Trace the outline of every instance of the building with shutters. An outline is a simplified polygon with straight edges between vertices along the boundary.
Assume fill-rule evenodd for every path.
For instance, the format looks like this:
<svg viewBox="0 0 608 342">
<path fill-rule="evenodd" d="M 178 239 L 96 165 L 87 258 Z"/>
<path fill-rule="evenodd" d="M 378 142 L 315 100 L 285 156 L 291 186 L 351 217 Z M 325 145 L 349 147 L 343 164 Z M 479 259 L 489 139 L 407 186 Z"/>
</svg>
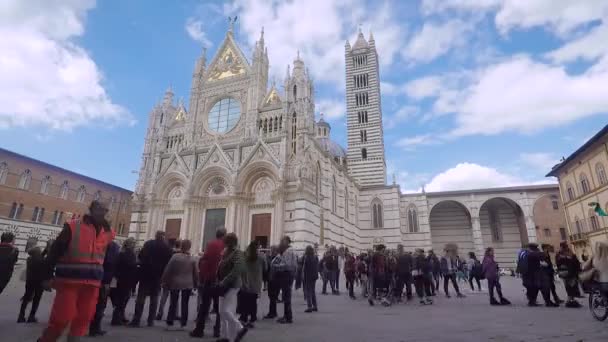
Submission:
<svg viewBox="0 0 608 342">
<path fill-rule="evenodd" d="M 589 204 L 598 202 L 605 212 L 608 206 L 608 174 L 606 169 L 608 165 L 608 124 L 569 156 L 553 167 L 547 176 L 556 177 L 559 182 L 560 194 L 564 207 L 570 240 L 574 246 L 578 255 L 591 255 L 591 250 L 595 241 L 608 241 L 608 217 L 599 216 Z"/>
<path fill-rule="evenodd" d="M 288 67 L 281 87 L 268 80 L 269 62 L 262 29 L 259 39 L 252 48 L 252 58 L 245 57 L 230 28 L 213 58 L 208 62 L 204 51 L 195 63 L 188 105 L 175 101 L 173 92 L 168 89 L 161 102 L 150 111 L 139 177 L 134 193 L 130 235 L 142 241 L 152 238 L 157 230 L 164 230 L 171 238 L 192 239 L 195 250 L 201 250 L 221 225 L 238 234 L 242 248 L 251 240 L 257 240 L 264 246 L 278 243 L 282 235 L 289 235 L 298 250 L 309 244 L 344 246 L 357 251 L 382 243 L 393 249 L 399 243 L 411 250 L 416 247 L 442 249 L 445 242 L 457 242 L 463 252 L 476 251 L 482 254 L 485 247 L 495 246 L 503 261 L 511 262 L 523 242 L 536 241 L 533 207 L 538 198 L 557 193 L 557 185 L 526 186 L 513 188 L 412 194 L 402 194 L 397 184 L 387 184 L 382 122 L 381 93 L 377 50 L 371 32 L 368 39 L 360 32 L 353 45 L 345 44 L 347 129 L 347 150 L 331 139 L 331 126 L 320 113 L 315 119 L 314 84 L 299 53 Z"/>
</svg>

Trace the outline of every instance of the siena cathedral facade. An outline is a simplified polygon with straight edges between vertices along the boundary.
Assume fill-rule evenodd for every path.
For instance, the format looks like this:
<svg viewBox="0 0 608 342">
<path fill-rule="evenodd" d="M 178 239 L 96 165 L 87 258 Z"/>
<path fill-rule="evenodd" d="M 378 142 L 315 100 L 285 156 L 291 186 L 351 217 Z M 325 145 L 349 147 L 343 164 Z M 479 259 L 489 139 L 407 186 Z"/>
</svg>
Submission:
<svg viewBox="0 0 608 342">
<path fill-rule="evenodd" d="M 190 239 L 198 252 L 214 237 L 216 228 L 223 225 L 230 231 L 237 233 L 242 248 L 255 239 L 265 246 L 278 243 L 282 235 L 289 235 L 298 250 L 317 243 L 321 249 L 328 245 L 342 246 L 357 251 L 382 243 L 393 249 L 399 243 L 411 250 L 416 247 L 441 249 L 446 242 L 456 242 L 461 249 L 480 251 L 491 244 L 510 259 L 522 242 L 536 240 L 532 211 L 536 199 L 557 192 L 557 186 L 544 186 L 437 193 L 401 194 L 399 185 L 386 183 L 386 168 L 383 137 L 378 58 L 373 34 L 367 39 L 360 33 L 353 45 L 346 42 L 345 49 L 348 146 L 346 150 L 331 140 L 331 126 L 321 118 L 315 119 L 314 85 L 303 60 L 298 55 L 287 69 L 282 91 L 268 80 L 269 62 L 262 31 L 249 60 L 240 49 L 230 28 L 212 61 L 208 62 L 204 52 L 195 63 L 188 106 L 174 100 L 174 94 L 168 89 L 163 99 L 150 113 L 141 167 L 134 195 L 130 234 L 140 242 L 152 238 L 157 230 L 165 230 L 170 238 Z"/>
</svg>

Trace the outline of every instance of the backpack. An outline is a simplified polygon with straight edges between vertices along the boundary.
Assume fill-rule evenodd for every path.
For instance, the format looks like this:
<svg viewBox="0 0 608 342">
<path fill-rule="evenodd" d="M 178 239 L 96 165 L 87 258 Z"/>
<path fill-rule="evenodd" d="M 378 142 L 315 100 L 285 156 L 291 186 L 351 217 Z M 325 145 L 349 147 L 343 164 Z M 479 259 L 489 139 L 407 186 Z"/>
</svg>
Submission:
<svg viewBox="0 0 608 342">
<path fill-rule="evenodd" d="M 527 250 L 523 250 L 518 254 L 517 268 L 516 272 L 520 274 L 527 274 L 528 272 L 528 252 Z"/>
</svg>

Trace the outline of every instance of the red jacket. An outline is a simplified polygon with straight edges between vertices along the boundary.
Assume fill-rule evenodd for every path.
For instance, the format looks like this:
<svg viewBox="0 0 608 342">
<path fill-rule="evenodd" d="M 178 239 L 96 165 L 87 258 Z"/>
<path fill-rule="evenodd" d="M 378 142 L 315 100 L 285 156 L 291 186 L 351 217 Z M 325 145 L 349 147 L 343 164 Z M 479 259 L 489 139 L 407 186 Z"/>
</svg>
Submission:
<svg viewBox="0 0 608 342">
<path fill-rule="evenodd" d="M 221 260 L 222 253 L 224 248 L 224 244 L 223 240 L 219 239 L 212 240 L 207 245 L 203 255 L 199 261 L 199 279 L 201 284 L 205 282 L 217 280 L 217 272 L 219 263 Z"/>
</svg>

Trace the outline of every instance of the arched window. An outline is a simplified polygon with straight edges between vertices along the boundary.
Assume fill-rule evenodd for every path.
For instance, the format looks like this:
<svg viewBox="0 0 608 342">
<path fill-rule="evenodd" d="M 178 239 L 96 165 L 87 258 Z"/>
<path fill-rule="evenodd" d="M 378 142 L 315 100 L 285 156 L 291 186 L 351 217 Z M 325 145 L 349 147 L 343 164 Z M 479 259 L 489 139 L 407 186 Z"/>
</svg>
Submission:
<svg viewBox="0 0 608 342">
<path fill-rule="evenodd" d="M 580 220 L 576 215 L 575 218 L 575 222 L 576 230 L 577 234 L 581 234 L 583 231 L 582 225 Z"/>
<path fill-rule="evenodd" d="M 361 155 L 363 160 L 366 160 L 367 158 L 367 150 L 366 148 L 362 148 L 361 151 Z"/>
<path fill-rule="evenodd" d="M 47 195 L 48 193 L 48 188 L 51 183 L 51 177 L 48 175 L 42 179 L 40 193 L 43 194 Z"/>
<path fill-rule="evenodd" d="M 8 166 L 6 162 L 2 162 L 1 164 L 0 162 L 0 184 L 5 184 L 8 173 Z"/>
<path fill-rule="evenodd" d="M 344 216 L 345 220 L 349 221 L 349 193 L 347 188 L 345 188 L 344 191 Z"/>
<path fill-rule="evenodd" d="M 77 196 L 76 198 L 77 202 L 81 202 L 81 203 L 85 201 L 86 194 L 86 190 L 84 185 L 82 185 L 78 190 Z"/>
<path fill-rule="evenodd" d="M 587 176 L 583 173 L 579 176 L 580 180 L 580 188 L 583 195 L 588 193 L 590 191 L 590 187 L 589 182 Z"/>
<path fill-rule="evenodd" d="M 355 225 L 358 225 L 358 217 L 359 219 L 358 212 L 358 198 L 355 194 L 354 201 L 354 205 Z"/>
<path fill-rule="evenodd" d="M 21 175 L 18 185 L 18 188 L 21 189 L 28 190 L 31 182 L 31 171 L 28 169 L 26 169 Z"/>
<path fill-rule="evenodd" d="M 420 232 L 419 231 L 419 229 L 418 220 L 416 208 L 412 206 L 407 210 L 408 224 L 409 232 L 414 233 Z"/>
<path fill-rule="evenodd" d="M 337 197 L 336 184 L 336 180 L 334 175 L 333 179 L 332 186 L 331 192 L 332 190 L 332 212 L 335 213 L 337 212 Z"/>
<path fill-rule="evenodd" d="M 39 207 L 35 207 L 33 211 L 32 217 L 31 221 L 37 222 L 39 213 Z"/>
<path fill-rule="evenodd" d="M 59 197 L 65 200 L 67 200 L 68 196 L 69 189 L 68 185 L 68 181 L 66 180 L 65 180 L 62 185 L 60 190 L 60 194 Z"/>
<path fill-rule="evenodd" d="M 559 209 L 559 205 L 558 198 L 556 195 L 551 195 L 552 208 L 555 210 L 557 210 Z"/>
<path fill-rule="evenodd" d="M 605 169 L 602 163 L 597 163 L 596 166 L 596 172 L 599 183 L 602 185 L 608 184 L 608 180 Z"/>
<path fill-rule="evenodd" d="M 116 200 L 114 196 L 111 196 L 108 204 L 108 209 L 109 211 L 113 210 L 114 202 L 115 204 Z"/>
<path fill-rule="evenodd" d="M 568 181 L 566 185 L 567 191 L 568 200 L 570 201 L 574 200 L 576 196 L 575 197 L 575 192 L 573 187 L 571 183 L 569 182 Z"/>
<path fill-rule="evenodd" d="M 297 87 L 295 84 L 293 87 L 293 92 L 294 102 L 297 98 Z"/>
<path fill-rule="evenodd" d="M 371 211 L 372 209 L 372 224 L 373 228 L 383 228 L 383 211 L 382 202 L 377 198 L 372 201 Z"/>
<path fill-rule="evenodd" d="M 322 176 L 320 164 L 317 162 L 316 182 L 316 196 L 318 204 L 321 205 L 321 188 Z"/>
<path fill-rule="evenodd" d="M 9 213 L 8 217 L 12 219 L 15 219 L 16 213 L 17 213 L 18 205 L 16 202 L 13 202 Z"/>
<path fill-rule="evenodd" d="M 597 216 L 596 216 L 595 212 L 592 212 L 590 218 L 591 231 L 596 231 L 600 229 L 600 227 Z"/>
</svg>

